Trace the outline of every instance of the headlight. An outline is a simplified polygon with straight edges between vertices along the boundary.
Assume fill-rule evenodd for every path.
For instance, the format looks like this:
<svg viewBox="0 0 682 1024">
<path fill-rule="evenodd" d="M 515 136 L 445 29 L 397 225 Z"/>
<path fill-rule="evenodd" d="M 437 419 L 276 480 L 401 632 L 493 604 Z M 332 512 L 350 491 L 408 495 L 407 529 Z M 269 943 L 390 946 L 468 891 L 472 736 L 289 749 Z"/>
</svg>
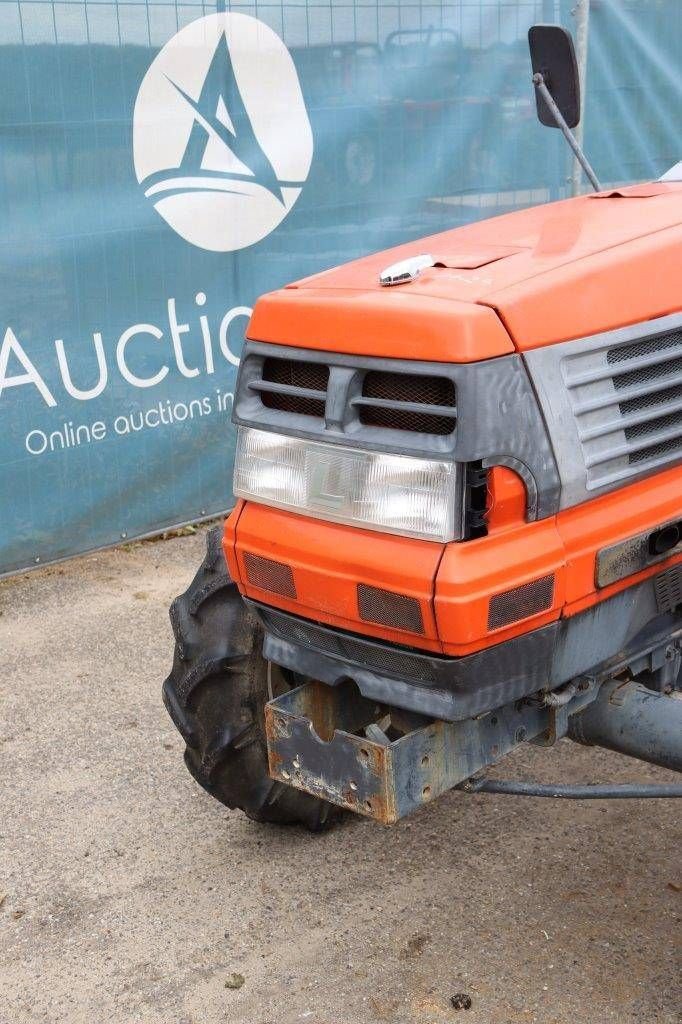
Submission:
<svg viewBox="0 0 682 1024">
<path fill-rule="evenodd" d="M 234 492 L 237 496 L 315 517 L 367 528 L 445 542 L 456 538 L 457 468 L 454 463 L 368 451 L 306 440 L 243 427 L 239 429 L 234 476 Z"/>
</svg>

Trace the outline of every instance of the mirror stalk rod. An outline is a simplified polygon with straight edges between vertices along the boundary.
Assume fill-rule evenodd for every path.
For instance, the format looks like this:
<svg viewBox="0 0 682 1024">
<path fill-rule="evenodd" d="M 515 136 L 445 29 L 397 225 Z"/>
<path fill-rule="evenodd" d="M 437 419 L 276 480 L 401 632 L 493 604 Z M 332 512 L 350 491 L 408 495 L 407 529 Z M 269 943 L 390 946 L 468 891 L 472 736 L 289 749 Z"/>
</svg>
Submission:
<svg viewBox="0 0 682 1024">
<path fill-rule="evenodd" d="M 573 133 L 569 127 L 545 82 L 543 75 L 538 72 L 533 75 L 533 84 L 544 100 L 554 119 L 583 169 L 595 191 L 598 192 L 602 190 L 602 186 Z"/>
</svg>

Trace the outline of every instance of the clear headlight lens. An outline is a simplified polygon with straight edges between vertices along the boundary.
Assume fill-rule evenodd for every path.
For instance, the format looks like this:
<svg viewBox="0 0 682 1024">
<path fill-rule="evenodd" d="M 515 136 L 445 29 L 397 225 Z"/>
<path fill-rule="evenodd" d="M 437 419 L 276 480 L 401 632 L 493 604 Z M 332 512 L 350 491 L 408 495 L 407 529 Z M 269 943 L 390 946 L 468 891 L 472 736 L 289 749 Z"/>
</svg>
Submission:
<svg viewBox="0 0 682 1024">
<path fill-rule="evenodd" d="M 239 428 L 234 475 L 234 492 L 236 496 L 315 517 L 367 528 L 445 542 L 456 538 L 456 499 L 457 467 L 452 463 L 362 450 L 311 441 L 248 428 Z"/>
</svg>

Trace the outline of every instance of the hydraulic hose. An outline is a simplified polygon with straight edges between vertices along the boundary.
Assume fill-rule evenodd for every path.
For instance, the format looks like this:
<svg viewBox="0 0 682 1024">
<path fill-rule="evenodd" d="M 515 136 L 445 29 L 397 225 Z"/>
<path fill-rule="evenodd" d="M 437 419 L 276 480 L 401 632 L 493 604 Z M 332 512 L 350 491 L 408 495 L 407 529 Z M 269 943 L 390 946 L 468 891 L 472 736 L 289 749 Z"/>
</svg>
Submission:
<svg viewBox="0 0 682 1024">
<path fill-rule="evenodd" d="M 485 793 L 561 799 L 613 799 L 682 798 L 682 784 L 599 784 L 591 785 L 549 784 L 508 780 L 500 780 L 483 778 L 469 780 L 461 785 L 462 790 L 469 793 Z"/>
</svg>

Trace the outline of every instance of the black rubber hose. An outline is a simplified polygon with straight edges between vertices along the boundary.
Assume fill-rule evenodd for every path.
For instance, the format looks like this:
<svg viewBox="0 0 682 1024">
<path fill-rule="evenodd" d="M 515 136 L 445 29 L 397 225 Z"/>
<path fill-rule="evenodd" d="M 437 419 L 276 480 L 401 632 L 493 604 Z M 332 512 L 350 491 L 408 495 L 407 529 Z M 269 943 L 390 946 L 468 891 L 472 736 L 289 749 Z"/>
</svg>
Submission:
<svg viewBox="0 0 682 1024">
<path fill-rule="evenodd" d="M 471 793 L 486 793 L 562 799 L 630 799 L 659 798 L 682 798 L 682 784 L 598 784 L 594 785 L 546 784 L 507 780 L 486 779 L 474 780 L 463 783 L 462 790 Z"/>
</svg>

